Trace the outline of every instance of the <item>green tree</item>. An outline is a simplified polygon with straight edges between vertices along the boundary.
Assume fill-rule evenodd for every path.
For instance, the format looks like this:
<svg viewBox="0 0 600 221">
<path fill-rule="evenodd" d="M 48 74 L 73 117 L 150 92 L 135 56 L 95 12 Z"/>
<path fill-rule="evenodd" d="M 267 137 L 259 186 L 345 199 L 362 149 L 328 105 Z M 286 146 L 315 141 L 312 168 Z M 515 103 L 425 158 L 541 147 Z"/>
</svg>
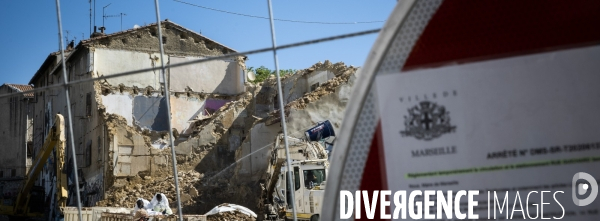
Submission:
<svg viewBox="0 0 600 221">
<path fill-rule="evenodd" d="M 249 82 L 255 83 L 259 83 L 263 82 L 271 76 L 269 75 L 273 75 L 275 74 L 275 70 L 271 70 L 263 66 L 259 66 L 261 67 L 254 69 L 256 68 L 252 67 L 247 68 L 247 72 L 254 72 L 255 76 L 255 80 Z M 279 70 L 279 75 L 282 76 L 290 74 L 293 74 L 297 71 L 293 69 L 282 69 L 284 70 Z"/>
</svg>

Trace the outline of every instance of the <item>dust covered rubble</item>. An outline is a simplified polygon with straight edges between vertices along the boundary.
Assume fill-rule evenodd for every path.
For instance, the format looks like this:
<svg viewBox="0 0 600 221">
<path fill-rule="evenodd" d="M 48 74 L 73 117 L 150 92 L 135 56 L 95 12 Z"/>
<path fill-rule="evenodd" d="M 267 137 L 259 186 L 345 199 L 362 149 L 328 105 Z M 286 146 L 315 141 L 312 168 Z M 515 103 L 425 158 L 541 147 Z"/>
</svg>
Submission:
<svg viewBox="0 0 600 221">
<path fill-rule="evenodd" d="M 133 208 L 137 199 L 142 198 L 149 200 L 153 198 L 154 194 L 163 192 L 169 201 L 171 208 L 175 211 L 177 207 L 174 180 L 174 176 L 160 177 L 156 177 L 156 178 L 149 176 L 140 177 L 139 175 L 128 179 L 127 185 L 110 188 L 106 193 L 106 199 L 98 202 L 96 206 L 122 207 Z M 193 186 L 205 175 L 195 171 L 191 170 L 186 172 L 178 172 L 179 184 L 182 187 L 180 196 L 182 201 L 182 206 L 198 203 L 192 199 L 200 196 L 200 192 Z"/>
<path fill-rule="evenodd" d="M 244 220 L 253 221 L 257 219 L 241 212 L 237 211 L 231 211 L 229 212 L 224 212 L 211 215 L 207 216 L 207 221 L 240 221 Z"/>
</svg>

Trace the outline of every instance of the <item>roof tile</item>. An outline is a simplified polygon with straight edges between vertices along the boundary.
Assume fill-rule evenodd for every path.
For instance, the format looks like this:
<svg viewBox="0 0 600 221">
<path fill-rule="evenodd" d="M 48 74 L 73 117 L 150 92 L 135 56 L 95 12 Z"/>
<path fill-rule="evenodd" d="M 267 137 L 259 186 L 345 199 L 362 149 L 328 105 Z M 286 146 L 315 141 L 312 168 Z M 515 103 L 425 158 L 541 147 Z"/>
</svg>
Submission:
<svg viewBox="0 0 600 221">
<path fill-rule="evenodd" d="M 33 90 L 33 87 L 30 85 L 12 84 L 4 84 L 15 90 L 19 92 L 23 92 Z M 32 98 L 34 97 L 34 93 L 26 93 L 23 95 L 27 98 Z"/>
</svg>

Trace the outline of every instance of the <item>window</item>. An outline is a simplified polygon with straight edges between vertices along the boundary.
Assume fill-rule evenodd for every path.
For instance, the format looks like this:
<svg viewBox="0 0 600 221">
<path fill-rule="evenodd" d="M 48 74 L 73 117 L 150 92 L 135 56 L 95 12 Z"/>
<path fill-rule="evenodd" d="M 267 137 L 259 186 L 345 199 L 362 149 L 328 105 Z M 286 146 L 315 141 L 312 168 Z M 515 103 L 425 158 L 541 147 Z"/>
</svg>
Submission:
<svg viewBox="0 0 600 221">
<path fill-rule="evenodd" d="M 295 190 L 298 190 L 300 187 L 300 180 L 299 171 L 299 167 L 294 167 L 294 178 Z"/>
<path fill-rule="evenodd" d="M 92 110 L 91 105 L 92 107 L 92 95 L 90 91 L 88 94 L 87 92 L 86 99 L 86 115 L 87 117 L 91 117 Z"/>
<path fill-rule="evenodd" d="M 288 172 L 286 169 L 285 176 L 284 174 L 286 181 L 285 187 L 286 191 L 287 206 L 289 210 L 290 209 L 292 208 L 293 200 L 291 197 L 290 184 L 291 186 L 290 175 L 289 177 Z"/>
<path fill-rule="evenodd" d="M 11 177 L 16 177 L 16 169 L 11 169 Z"/>
<path fill-rule="evenodd" d="M 311 92 L 316 90 L 319 86 L 319 82 L 316 83 L 312 85 L 311 86 L 310 90 Z"/>
<path fill-rule="evenodd" d="M 0 170 L 0 178 L 4 177 L 4 171 L 2 170 Z"/>
<path fill-rule="evenodd" d="M 33 143 L 34 142 L 30 141 L 26 143 L 27 155 L 28 158 L 31 158 L 32 157 L 33 149 Z"/>
<path fill-rule="evenodd" d="M 102 148 L 102 140 L 101 136 L 98 136 L 97 147 L 97 153 L 98 151 L 97 157 L 99 162 L 102 161 L 102 152 L 101 154 Z"/>
<path fill-rule="evenodd" d="M 76 157 L 77 155 L 78 168 L 82 168 L 89 167 L 91 164 L 92 140 L 88 140 L 88 141 L 85 145 L 79 144 L 79 149 L 77 152 Z"/>
<path fill-rule="evenodd" d="M 92 159 L 92 140 L 89 140 L 86 147 L 85 154 L 85 166 L 88 167 L 91 165 Z"/>
<path fill-rule="evenodd" d="M 304 173 L 305 187 L 311 189 L 316 186 L 320 186 L 326 179 L 325 169 L 316 169 L 314 170 L 305 170 L 303 171 Z"/>
</svg>

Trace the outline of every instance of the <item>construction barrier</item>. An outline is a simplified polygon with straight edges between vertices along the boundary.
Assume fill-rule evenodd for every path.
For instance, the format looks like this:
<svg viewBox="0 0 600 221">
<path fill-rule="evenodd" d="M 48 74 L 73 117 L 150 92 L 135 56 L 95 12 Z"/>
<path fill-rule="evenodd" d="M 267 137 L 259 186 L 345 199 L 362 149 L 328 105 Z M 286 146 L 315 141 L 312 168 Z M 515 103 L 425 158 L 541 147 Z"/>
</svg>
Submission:
<svg viewBox="0 0 600 221">
<path fill-rule="evenodd" d="M 133 217 L 134 216 L 130 214 L 116 213 L 109 212 L 105 212 L 101 214 L 101 217 L 100 221 L 134 221 Z M 205 215 L 183 215 L 183 221 L 205 221 L 207 220 Z M 176 221 L 178 220 L 178 216 L 174 215 L 169 215 L 171 216 L 159 217 L 151 217 L 150 221 Z M 65 221 L 67 221 L 66 218 Z"/>
<path fill-rule="evenodd" d="M 131 213 L 131 209 L 124 208 L 110 207 L 84 207 L 81 209 L 82 217 L 82 221 L 100 221 L 103 213 L 109 212 L 114 213 L 118 213 L 128 215 Z M 78 215 L 78 211 L 77 207 L 62 207 L 61 210 L 64 216 L 64 221 L 75 221 L 79 220 Z M 133 219 L 128 219 L 131 220 Z"/>
</svg>

